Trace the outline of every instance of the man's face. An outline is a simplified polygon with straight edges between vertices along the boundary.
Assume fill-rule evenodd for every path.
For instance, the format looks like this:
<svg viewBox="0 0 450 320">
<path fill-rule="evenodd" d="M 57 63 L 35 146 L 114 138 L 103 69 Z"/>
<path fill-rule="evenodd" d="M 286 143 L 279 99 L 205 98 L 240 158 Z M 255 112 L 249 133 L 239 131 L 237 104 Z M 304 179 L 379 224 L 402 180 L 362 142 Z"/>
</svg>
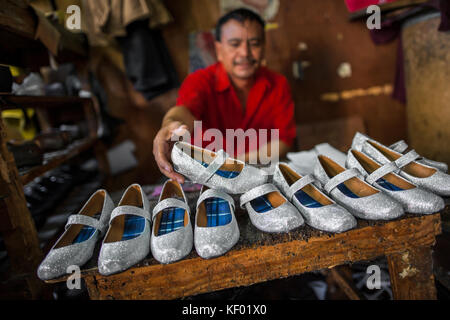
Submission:
<svg viewBox="0 0 450 320">
<path fill-rule="evenodd" d="M 244 23 L 235 20 L 231 20 L 222 26 L 221 37 L 221 42 L 216 42 L 216 46 L 217 58 L 223 65 L 228 74 L 239 79 L 248 79 L 252 77 L 261 64 L 264 57 L 264 31 L 261 25 L 255 21 L 244 21 Z"/>
</svg>

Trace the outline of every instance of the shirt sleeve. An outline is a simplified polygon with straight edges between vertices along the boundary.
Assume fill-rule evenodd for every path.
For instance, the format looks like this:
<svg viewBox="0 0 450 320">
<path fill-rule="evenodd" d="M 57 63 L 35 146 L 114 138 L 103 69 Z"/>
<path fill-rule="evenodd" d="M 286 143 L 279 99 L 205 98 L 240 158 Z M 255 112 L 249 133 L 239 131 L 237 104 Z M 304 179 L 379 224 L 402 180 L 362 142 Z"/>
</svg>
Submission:
<svg viewBox="0 0 450 320">
<path fill-rule="evenodd" d="M 201 119 L 204 111 L 206 109 L 207 99 L 208 82 L 206 78 L 200 70 L 189 75 L 183 82 L 180 88 L 178 93 L 178 97 L 176 101 L 176 106 L 183 106 L 189 109 L 193 115 L 197 119 Z"/>
<path fill-rule="evenodd" d="M 284 77 L 282 77 L 280 83 L 280 103 L 277 109 L 276 107 L 277 112 L 274 118 L 274 122 L 275 128 L 279 129 L 279 140 L 285 142 L 289 147 L 293 146 L 295 139 L 297 135 L 297 130 L 295 120 L 295 108 L 290 89 L 287 79 Z"/>
</svg>

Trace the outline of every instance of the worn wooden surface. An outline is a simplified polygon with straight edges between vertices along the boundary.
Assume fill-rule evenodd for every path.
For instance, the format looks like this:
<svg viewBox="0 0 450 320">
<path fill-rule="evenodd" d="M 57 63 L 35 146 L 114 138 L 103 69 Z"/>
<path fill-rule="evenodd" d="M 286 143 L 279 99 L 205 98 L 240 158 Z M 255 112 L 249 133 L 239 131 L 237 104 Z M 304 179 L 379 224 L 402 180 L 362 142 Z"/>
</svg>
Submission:
<svg viewBox="0 0 450 320">
<path fill-rule="evenodd" d="M 437 298 L 432 265 L 433 265 L 431 248 L 428 246 L 421 246 L 419 247 L 410 248 L 401 252 L 390 254 L 387 256 L 389 271 L 391 278 L 391 284 L 394 297 L 400 300 L 431 299 L 435 300 Z"/>
<path fill-rule="evenodd" d="M 425 157 L 450 164 L 450 110 L 449 106 L 450 94 L 449 86 L 450 78 L 450 32 L 438 32 L 441 19 L 439 15 L 422 21 L 417 18 L 404 25 L 402 37 L 405 62 L 405 83 L 407 94 L 407 108 L 408 138 L 412 147 Z"/>
<path fill-rule="evenodd" d="M 30 213 L 27 207 L 23 189 L 13 156 L 8 150 L 6 144 L 6 134 L 4 128 L 3 121 L 0 119 L 0 206 L 0 228 L 10 260 L 11 268 L 14 274 L 33 274 L 27 282 L 29 286 L 28 288 L 32 297 L 36 298 L 40 293 L 44 284 L 38 280 L 35 271 L 44 257 L 40 248 L 36 229 Z"/>
<path fill-rule="evenodd" d="M 168 265 L 161 265 L 149 255 L 146 259 L 134 267 L 122 273 L 106 277 L 99 274 L 96 267 L 100 245 L 96 249 L 93 257 L 82 270 L 82 275 L 85 279 L 92 299 L 174 299 L 234 287 L 251 285 L 257 283 L 326 268 L 330 268 L 347 263 L 366 260 L 403 251 L 418 246 L 432 246 L 435 241 L 435 236 L 441 232 L 440 215 L 421 216 L 407 215 L 400 219 L 388 222 L 358 220 L 358 227 L 343 234 L 333 234 L 319 231 L 305 225 L 286 234 L 269 234 L 258 231 L 251 223 L 246 212 L 240 209 L 236 213 L 241 235 L 239 242 L 226 255 L 210 260 L 204 260 L 197 255 L 194 249 L 184 260 Z M 188 193 L 189 204 L 194 205 L 196 197 Z M 47 282 L 54 283 L 65 281 L 66 277 Z M 152 206 L 156 203 L 151 201 Z"/>
</svg>

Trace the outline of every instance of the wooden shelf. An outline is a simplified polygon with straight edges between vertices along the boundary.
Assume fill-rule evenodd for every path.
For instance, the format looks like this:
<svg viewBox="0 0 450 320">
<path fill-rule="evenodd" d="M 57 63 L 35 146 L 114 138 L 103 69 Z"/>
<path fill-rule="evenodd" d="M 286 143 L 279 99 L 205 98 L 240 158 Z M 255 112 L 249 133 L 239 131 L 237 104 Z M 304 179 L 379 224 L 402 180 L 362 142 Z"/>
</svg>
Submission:
<svg viewBox="0 0 450 320">
<path fill-rule="evenodd" d="M 25 171 L 18 170 L 20 175 L 22 184 L 25 185 L 27 184 L 36 178 L 53 169 L 61 165 L 71 159 L 77 156 L 93 147 L 97 140 L 93 138 L 89 138 L 87 139 L 78 141 L 68 146 L 68 148 L 62 151 L 55 152 L 53 157 L 50 157 L 50 159 L 44 160 L 44 164 L 40 166 L 34 167 Z"/>
<path fill-rule="evenodd" d="M 49 108 L 65 108 L 73 106 L 79 106 L 84 104 L 88 104 L 92 103 L 92 100 L 88 98 L 82 98 L 74 96 L 18 96 L 7 93 L 0 93 L 0 97 L 7 102 L 11 102 L 11 105 L 1 106 L 2 109 L 14 109 L 18 108 L 13 104 L 23 107 L 48 109 Z"/>
<path fill-rule="evenodd" d="M 0 0 L 0 63 L 23 67 L 30 67 L 35 71 L 41 66 L 45 66 L 49 65 L 49 57 L 47 48 L 40 41 L 35 38 L 38 22 L 38 18 L 31 8 L 25 0 Z M 51 23 L 61 35 L 58 53 L 55 58 L 60 63 L 71 62 L 78 60 L 87 58 L 88 52 L 87 41 L 83 35 L 71 33 L 62 26 Z"/>
</svg>

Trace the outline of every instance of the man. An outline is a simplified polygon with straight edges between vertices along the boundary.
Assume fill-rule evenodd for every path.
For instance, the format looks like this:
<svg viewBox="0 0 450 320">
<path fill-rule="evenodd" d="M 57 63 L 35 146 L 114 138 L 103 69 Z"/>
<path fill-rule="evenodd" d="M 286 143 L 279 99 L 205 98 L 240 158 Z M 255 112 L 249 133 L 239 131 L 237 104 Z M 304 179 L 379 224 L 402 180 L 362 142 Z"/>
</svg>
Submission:
<svg viewBox="0 0 450 320">
<path fill-rule="evenodd" d="M 175 172 L 170 163 L 171 139 L 174 135 L 182 136 L 185 131 L 194 132 L 194 121 L 202 121 L 202 130 L 216 128 L 226 137 L 226 129 L 257 129 L 279 129 L 279 138 L 268 138 L 264 144 L 257 144 L 260 153 L 271 157 L 271 150 L 276 150 L 280 159 L 287 153 L 292 145 L 296 135 L 294 116 L 294 105 L 286 78 L 261 66 L 264 56 L 265 35 L 264 33 L 265 23 L 258 15 L 247 9 L 237 9 L 220 18 L 216 28 L 216 40 L 215 44 L 218 63 L 193 73 L 187 77 L 180 88 L 176 106 L 169 110 L 163 120 L 162 127 L 155 138 L 153 152 L 159 168 L 164 175 L 183 184 L 185 178 Z M 246 143 L 231 151 L 224 147 L 228 153 L 233 154 L 239 159 L 248 161 L 259 151 L 250 148 Z"/>
</svg>

